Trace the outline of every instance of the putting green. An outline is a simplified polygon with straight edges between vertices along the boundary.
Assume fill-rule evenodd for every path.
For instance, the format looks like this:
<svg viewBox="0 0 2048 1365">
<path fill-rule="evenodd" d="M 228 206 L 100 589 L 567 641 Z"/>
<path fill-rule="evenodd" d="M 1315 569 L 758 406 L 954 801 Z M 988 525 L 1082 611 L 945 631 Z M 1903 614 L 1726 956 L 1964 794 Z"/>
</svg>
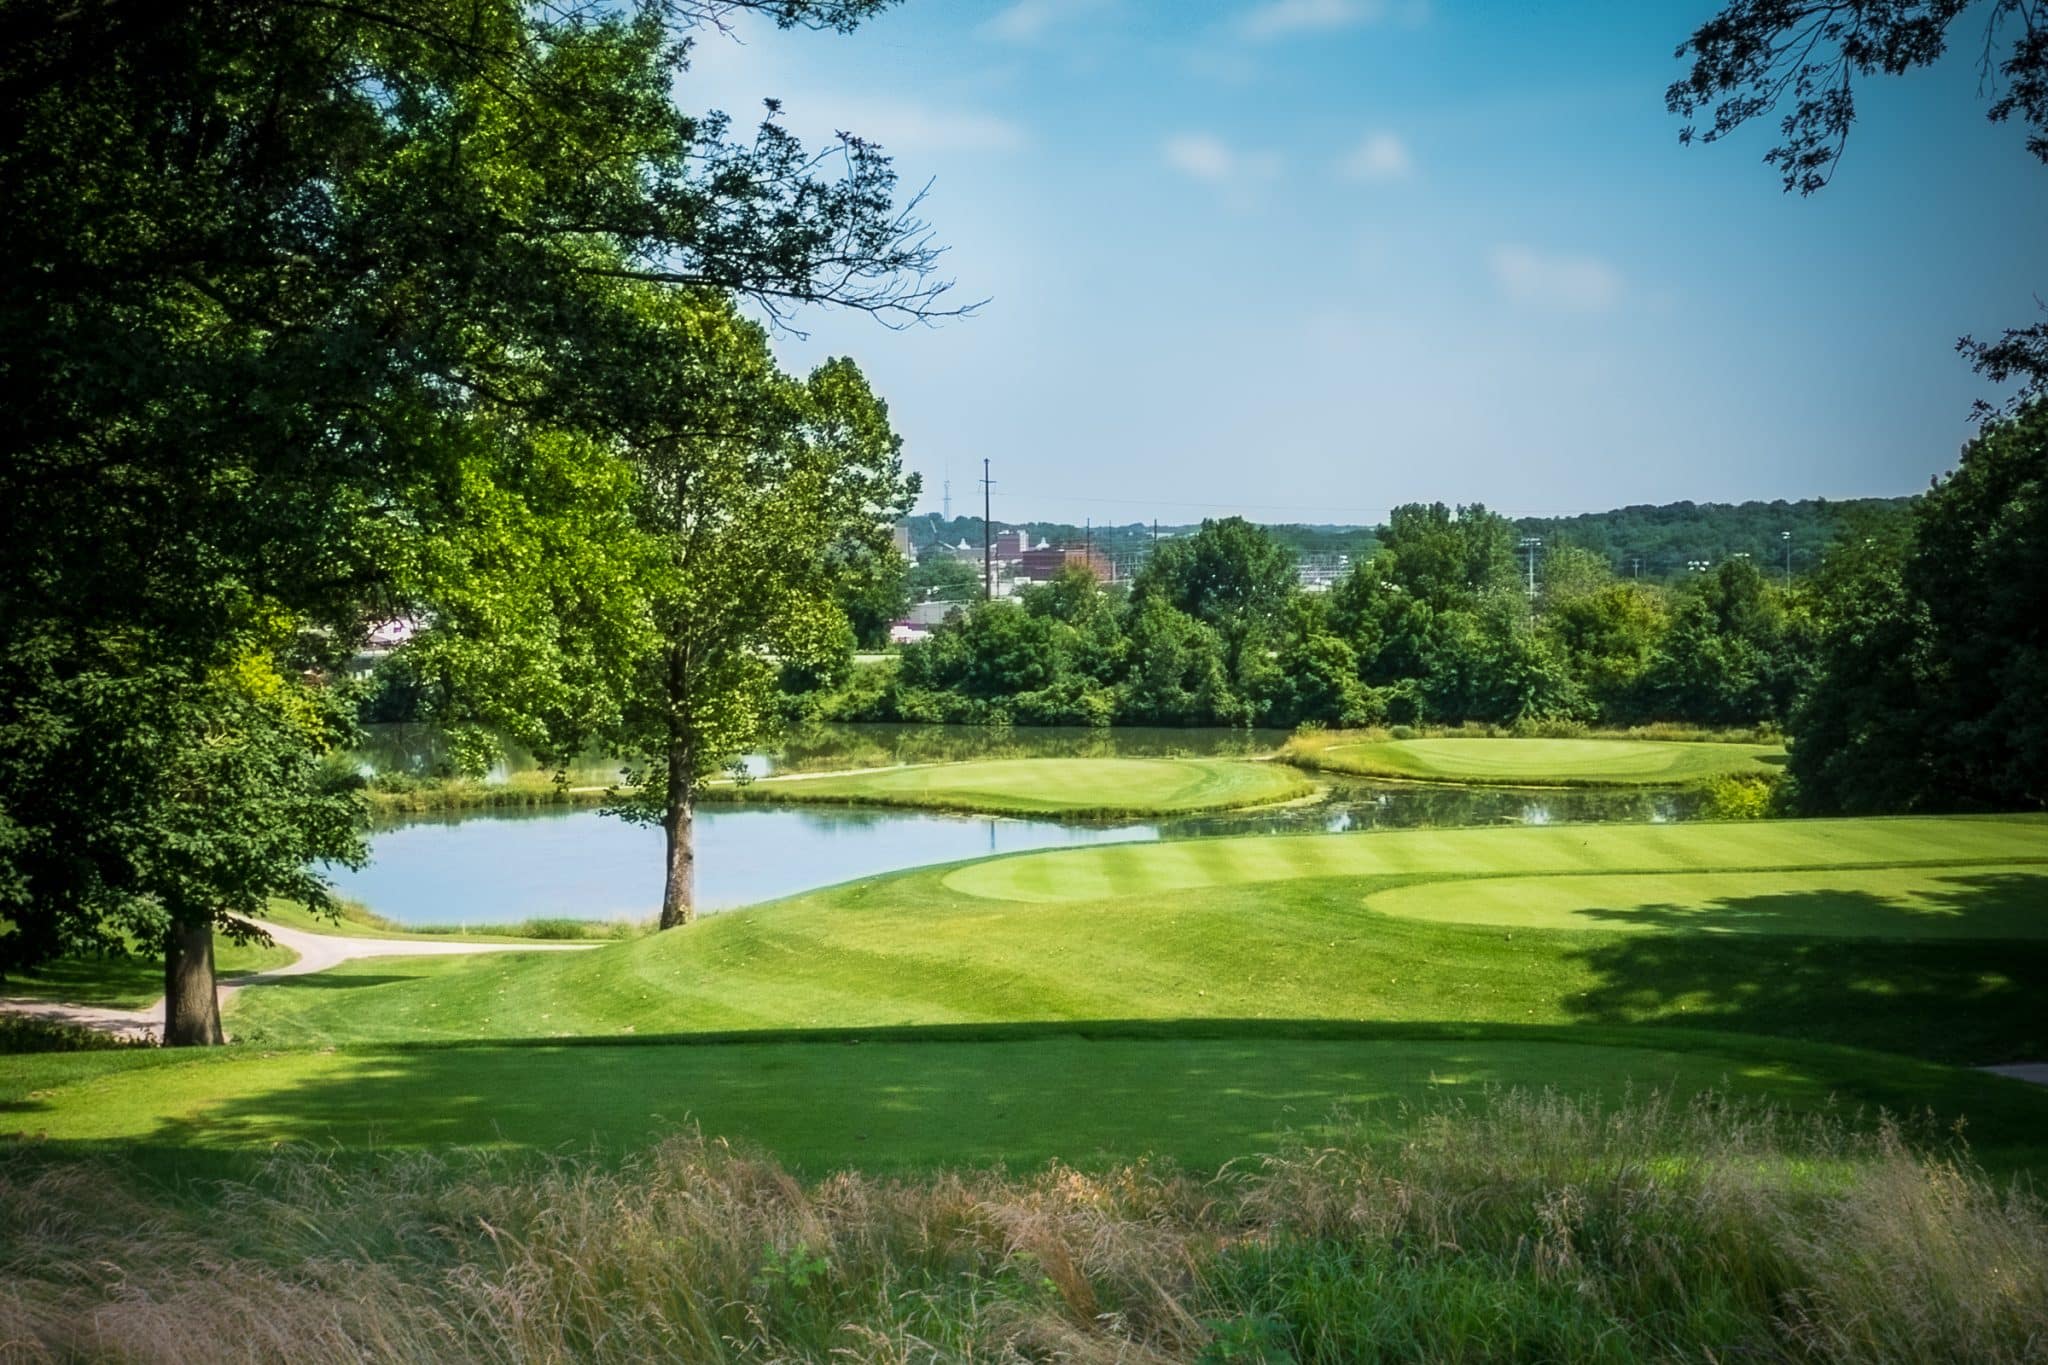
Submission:
<svg viewBox="0 0 2048 1365">
<path fill-rule="evenodd" d="M 758 780 L 744 786 L 717 789 L 717 794 L 739 800 L 859 804 L 1005 814 L 1144 815 L 1209 811 L 1276 802 L 1306 794 L 1313 785 L 1295 769 L 1282 764 L 1221 759 L 1115 758 L 1085 759 L 1049 758 L 975 761 L 889 769 L 821 777 L 796 776 Z"/>
<path fill-rule="evenodd" d="M 1374 893 L 1364 903 L 1374 912 L 1446 924 L 1477 924 L 1526 929 L 1662 930 L 1892 938 L 2048 938 L 2048 867 L 2036 864 L 1931 870 L 1894 869 L 1799 872 L 1487 878 L 1406 886 Z"/>
<path fill-rule="evenodd" d="M 1039 902 L 1083 900 L 1322 877 L 1454 877 L 1605 872 L 1752 871 L 2048 861 L 2048 821 L 2030 817 L 1990 818 L 1902 817 L 1898 818 L 1395 831 L 1329 836 L 1253 837 L 1117 844 L 999 858 L 964 865 L 945 873 L 945 886 L 959 893 L 992 899 Z"/>
<path fill-rule="evenodd" d="M 1617 1100 L 1632 1087 L 1764 1097 L 1794 1109 L 1820 1108 L 1834 1098 L 1896 1111 L 1929 1107 L 1946 1116 L 1967 1112 L 1980 1153 L 2035 1143 L 2048 1113 L 2048 1094 L 1959 1070 L 1842 1049 L 1673 1031 L 1373 1025 L 1276 1029 L 1117 1026 L 845 1033 L 778 1040 L 353 1048 L 272 1052 L 96 1054 L 0 1059 L 0 1120 L 48 1153 L 113 1145 L 134 1159 L 176 1171 L 291 1140 L 358 1150 L 460 1145 L 531 1151 L 630 1150 L 690 1122 L 710 1136 L 763 1146 L 797 1169 L 903 1169 L 955 1164 L 1107 1164 L 1153 1153 L 1204 1169 L 1277 1145 L 1284 1133 L 1322 1132 L 1339 1110 L 1359 1114 L 1378 1134 L 1398 1134 L 1417 1106 L 1512 1085 Z"/>
<path fill-rule="evenodd" d="M 1446 783 L 1543 786 L 1680 785 L 1730 773 L 1762 773 L 1785 758 L 1781 745 L 1610 739 L 1539 739 L 1453 737 L 1423 739 L 1300 743 L 1291 747 L 1287 756 L 1313 766 L 1357 774 Z"/>
</svg>

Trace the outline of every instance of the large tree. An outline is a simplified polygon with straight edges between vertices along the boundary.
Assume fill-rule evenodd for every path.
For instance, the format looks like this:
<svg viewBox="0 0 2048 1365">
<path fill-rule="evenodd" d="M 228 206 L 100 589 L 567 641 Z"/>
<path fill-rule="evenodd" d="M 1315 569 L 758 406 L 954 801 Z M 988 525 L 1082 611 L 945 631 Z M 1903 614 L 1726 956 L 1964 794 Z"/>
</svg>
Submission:
<svg viewBox="0 0 2048 1365">
<path fill-rule="evenodd" d="M 1821 649 L 1819 677 L 1796 713 L 1791 765 L 1803 804 L 1820 811 L 2048 807 L 2048 572 L 2048 403 L 2036 402 L 2010 418 L 1994 419 L 1964 451 L 1960 463 L 1916 508 L 1910 548 L 1901 562 L 1883 553 L 1881 544 L 1849 549 Z"/>
<path fill-rule="evenodd" d="M 470 686 L 478 718 L 528 717 L 533 739 L 585 731 L 605 718 L 606 664 L 570 626 L 593 616 L 629 633 L 631 612 L 605 608 L 606 573 L 567 583 L 509 532 L 564 512 L 602 524 L 620 432 L 603 403 L 643 322 L 625 287 L 730 290 L 776 313 L 812 300 L 914 315 L 937 307 L 924 233 L 897 205 L 887 158 L 854 137 L 810 153 L 770 118 L 744 138 L 723 115 L 686 112 L 673 95 L 696 24 L 747 8 L 785 23 L 850 27 L 884 0 L 629 0 L 616 6 L 532 5 L 516 0 L 220 0 L 183 6 L 148 0 L 12 0 L 0 5 L 0 186 L 9 245 L 0 267 L 0 901 L 0 972 L 90 939 L 144 900 L 165 918 L 166 946 L 235 920 L 259 889 L 290 890 L 307 859 L 336 851 L 324 817 L 255 813 L 264 785 L 218 767 L 219 752 L 145 743 L 253 656 L 330 675 L 371 616 L 426 610 L 442 632 L 443 681 Z M 218 836 L 245 830 L 243 859 L 188 858 L 157 807 L 171 790 Z M 256 751 L 312 759 L 334 736 L 242 717 L 230 728 Z M 147 780 L 117 781 L 70 760 L 90 744 L 159 756 Z M 167 995 L 170 1036 L 204 1041 L 214 1030 L 183 1018 L 211 985 Z M 150 873 L 177 862 L 176 888 Z M 296 643 L 273 648 L 279 621 Z"/>
<path fill-rule="evenodd" d="M 627 433 L 639 530 L 651 552 L 648 647 L 634 660 L 628 696 L 608 745 L 626 760 L 632 782 L 614 808 L 662 828 L 666 846 L 661 928 L 695 919 L 694 808 L 699 784 L 756 743 L 772 716 L 777 665 L 819 666 L 852 645 L 839 597 L 863 558 L 893 553 L 888 527 L 909 507 L 917 482 L 905 473 L 886 409 L 851 361 L 834 359 L 800 382 L 777 371 L 762 329 L 742 319 L 720 295 L 642 298 L 661 343 L 649 352 L 636 425 Z"/>
<path fill-rule="evenodd" d="M 1715 142 L 1757 118 L 1779 112 L 1779 141 L 1764 158 L 1780 172 L 1786 191 L 1809 195 L 1827 186 L 1838 167 L 1856 116 L 1856 82 L 1874 75 L 1901 75 L 1938 61 L 1959 38 L 1976 55 L 1982 88 L 1991 94 L 1986 116 L 1994 122 L 2018 121 L 2025 130 L 2027 148 L 2048 164 L 2048 17 L 2037 0 L 1733 0 L 1677 47 L 1677 55 L 1691 70 L 1667 89 L 1667 108 L 1690 121 L 1708 115 L 1706 126 L 1688 121 L 1680 140 Z M 2034 322 L 1985 343 L 1966 338 L 1958 345 L 1993 382 L 2021 381 L 2023 397 L 2048 389 L 2048 322 Z"/>
</svg>

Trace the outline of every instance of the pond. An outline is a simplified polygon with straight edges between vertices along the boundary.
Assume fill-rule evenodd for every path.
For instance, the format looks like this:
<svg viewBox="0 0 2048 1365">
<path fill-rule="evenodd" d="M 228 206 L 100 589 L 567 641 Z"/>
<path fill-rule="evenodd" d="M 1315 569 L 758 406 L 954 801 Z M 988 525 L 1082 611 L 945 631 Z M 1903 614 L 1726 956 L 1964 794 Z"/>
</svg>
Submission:
<svg viewBox="0 0 2048 1365">
<path fill-rule="evenodd" d="M 696 826 L 700 907 L 711 913 L 878 873 L 986 855 L 1082 843 L 1263 833 L 1342 832 L 1378 828 L 1686 819 L 1697 811 L 1698 796 L 1684 792 L 1586 789 L 1546 791 L 1435 787 L 1341 779 L 1319 803 L 1137 823 L 1099 824 L 831 807 L 701 806 Z M 400 923 L 458 926 L 541 918 L 647 918 L 659 907 L 661 835 L 589 809 L 545 808 L 410 820 L 375 833 L 369 867 L 333 874 L 337 891 Z M 804 771 L 971 757 L 1249 754 L 1270 751 L 1283 736 L 1240 731 L 1140 730 L 977 730 L 946 727 L 846 726 L 813 730 L 751 764 L 760 772 Z M 431 735 L 387 733 L 366 757 L 373 764 L 436 762 Z M 523 760 L 508 755 L 505 772 Z"/>
</svg>

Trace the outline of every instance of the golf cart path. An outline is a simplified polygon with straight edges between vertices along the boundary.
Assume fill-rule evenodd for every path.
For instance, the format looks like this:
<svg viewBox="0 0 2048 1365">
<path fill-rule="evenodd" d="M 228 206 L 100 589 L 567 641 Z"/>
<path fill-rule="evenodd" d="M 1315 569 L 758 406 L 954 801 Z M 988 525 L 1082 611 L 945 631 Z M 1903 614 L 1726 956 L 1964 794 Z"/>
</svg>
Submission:
<svg viewBox="0 0 2048 1365">
<path fill-rule="evenodd" d="M 243 988 L 323 971 L 351 960 L 380 957 L 453 955 L 513 951 L 578 951 L 602 945 L 594 943 L 518 943 L 410 938 L 377 939 L 323 934 L 257 921 L 276 943 L 297 953 L 296 960 L 286 965 L 237 977 L 218 986 L 222 1005 Z M 126 1010 L 17 998 L 0 998 L 0 1011 L 134 1037 L 159 1037 L 162 1025 L 163 999 L 141 1010 Z"/>
</svg>

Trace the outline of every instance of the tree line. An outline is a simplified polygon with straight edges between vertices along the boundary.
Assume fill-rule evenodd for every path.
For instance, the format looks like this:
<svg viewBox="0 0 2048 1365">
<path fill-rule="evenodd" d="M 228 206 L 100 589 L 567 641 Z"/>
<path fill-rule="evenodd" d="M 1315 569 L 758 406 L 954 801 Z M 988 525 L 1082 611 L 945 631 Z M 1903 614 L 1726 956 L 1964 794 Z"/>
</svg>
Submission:
<svg viewBox="0 0 2048 1365">
<path fill-rule="evenodd" d="M 1749 558 L 1733 558 L 1675 588 L 1616 576 L 1605 556 L 1570 544 L 1554 546 L 1537 561 L 1533 599 L 1514 523 L 1484 508 L 1418 504 L 1395 508 L 1372 553 L 1325 594 L 1298 587 L 1294 555 L 1267 530 L 1239 518 L 1206 521 L 1193 535 L 1163 542 L 1128 584 L 1105 588 L 1078 566 L 1012 600 L 974 603 L 906 650 L 891 684 L 839 705 L 842 717 L 975 723 L 1295 726 L 1548 721 L 1621 725 L 1673 719 L 1714 726 L 1782 723 L 1809 675 L 1819 623 L 1811 590 L 1784 587 Z"/>
<path fill-rule="evenodd" d="M 1951 473 L 1899 517 L 1887 504 L 1852 510 L 1813 572 L 1787 582 L 1748 556 L 1732 557 L 1671 587 L 1615 575 L 1606 556 L 1578 546 L 1552 545 L 1539 561 L 1531 596 L 1514 523 L 1480 506 L 1411 505 L 1395 509 L 1373 554 L 1325 594 L 1297 587 L 1292 555 L 1266 530 L 1238 518 L 1207 521 L 1193 536 L 1164 543 L 1129 585 L 1106 588 L 1077 567 L 1020 597 L 972 604 L 905 651 L 893 677 L 875 669 L 795 698 L 798 707 L 844 719 L 1045 725 L 1354 726 L 1440 724 L 1773 727 L 1791 734 L 1789 805 L 1812 812 L 2039 808 L 2048 804 L 2048 401 L 1988 421 Z"/>
</svg>

